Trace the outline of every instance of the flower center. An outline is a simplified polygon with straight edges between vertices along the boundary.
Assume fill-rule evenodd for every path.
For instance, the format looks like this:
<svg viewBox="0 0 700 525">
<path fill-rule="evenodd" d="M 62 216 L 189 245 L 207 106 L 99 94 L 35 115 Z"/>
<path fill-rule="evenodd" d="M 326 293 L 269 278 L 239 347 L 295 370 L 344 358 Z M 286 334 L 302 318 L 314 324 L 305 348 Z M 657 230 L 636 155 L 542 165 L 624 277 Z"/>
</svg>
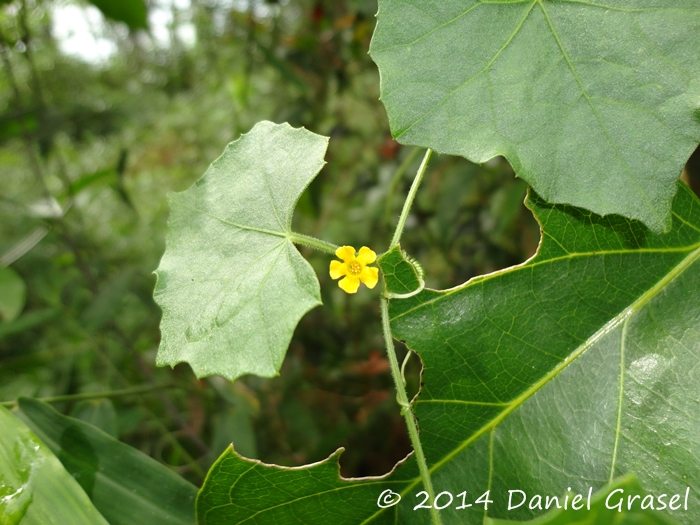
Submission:
<svg viewBox="0 0 700 525">
<path fill-rule="evenodd" d="M 355 261 L 351 261 L 353 262 L 348 263 L 347 268 L 348 268 L 348 272 L 350 275 L 357 276 L 361 274 L 362 272 L 362 266 L 359 262 Z"/>
</svg>

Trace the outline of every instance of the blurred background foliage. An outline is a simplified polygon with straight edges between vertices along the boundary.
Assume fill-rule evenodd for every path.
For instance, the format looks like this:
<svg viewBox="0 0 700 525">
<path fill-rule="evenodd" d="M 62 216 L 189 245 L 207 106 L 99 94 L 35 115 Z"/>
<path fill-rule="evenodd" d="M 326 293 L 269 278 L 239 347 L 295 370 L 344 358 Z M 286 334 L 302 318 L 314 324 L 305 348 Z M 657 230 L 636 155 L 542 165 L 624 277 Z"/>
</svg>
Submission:
<svg viewBox="0 0 700 525">
<path fill-rule="evenodd" d="M 326 166 L 302 197 L 295 215 L 295 230 L 340 244 L 367 245 L 380 252 L 387 244 L 422 152 L 394 143 L 379 99 L 379 75 L 367 52 L 377 9 L 376 0 L 137 0 L 113 1 L 2 0 L 0 10 L 0 170 L 0 400 L 112 392 L 112 396 L 54 402 L 58 410 L 91 423 L 165 463 L 199 485 L 208 467 L 232 440 L 242 455 L 281 465 L 298 465 L 323 459 L 341 445 L 347 448 L 340 462 L 344 476 L 384 474 L 410 450 L 384 355 L 376 289 L 348 296 L 327 276 L 329 257 L 301 248 L 319 275 L 324 305 L 307 314 L 297 329 L 279 378 L 244 377 L 233 384 L 217 376 L 198 382 L 186 364 L 172 369 L 155 368 L 160 313 L 153 301 L 154 271 L 162 254 L 167 217 L 166 192 L 183 190 L 200 177 L 225 146 L 262 119 L 289 123 L 331 137 Z M 502 158 L 479 167 L 462 159 L 440 156 L 434 158 L 404 233 L 404 247 L 425 266 L 428 286 L 442 288 L 521 262 L 533 254 L 539 240 L 539 227 L 522 203 L 527 189 Z M 418 391 L 419 362 L 413 357 L 408 368 L 410 392 Z M 697 186 L 700 161 L 696 153 L 683 176 Z"/>
</svg>

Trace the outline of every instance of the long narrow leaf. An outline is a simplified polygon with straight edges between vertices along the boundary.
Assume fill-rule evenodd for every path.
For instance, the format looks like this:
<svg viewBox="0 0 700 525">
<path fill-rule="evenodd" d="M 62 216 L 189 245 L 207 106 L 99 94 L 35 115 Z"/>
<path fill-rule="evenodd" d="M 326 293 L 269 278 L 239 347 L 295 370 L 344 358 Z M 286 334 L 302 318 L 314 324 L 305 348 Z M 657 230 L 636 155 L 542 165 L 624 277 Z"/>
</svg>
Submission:
<svg viewBox="0 0 700 525">
<path fill-rule="evenodd" d="M 30 429 L 4 407 L 0 406 L 0 525 L 108 525 L 105 520 L 91 503 L 78 483 L 71 477 L 51 451 L 37 437 Z"/>
<path fill-rule="evenodd" d="M 161 525 L 194 525 L 194 501 L 197 488 L 166 467 L 132 447 L 120 442 L 97 428 L 79 420 L 62 415 L 45 403 L 31 398 L 20 398 L 18 402 L 21 410 L 21 416 L 27 423 L 58 457 L 66 468 L 81 485 L 94 504 L 112 525 L 132 525 L 136 524 Z"/>
</svg>

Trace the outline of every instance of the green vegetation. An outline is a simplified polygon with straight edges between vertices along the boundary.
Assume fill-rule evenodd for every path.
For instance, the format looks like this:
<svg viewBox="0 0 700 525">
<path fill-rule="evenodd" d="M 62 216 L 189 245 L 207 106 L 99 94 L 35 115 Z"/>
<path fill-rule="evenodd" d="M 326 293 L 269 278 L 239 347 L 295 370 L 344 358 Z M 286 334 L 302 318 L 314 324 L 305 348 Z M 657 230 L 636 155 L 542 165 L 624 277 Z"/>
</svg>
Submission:
<svg viewBox="0 0 700 525">
<path fill-rule="evenodd" d="M 495 523 L 524 519 L 539 523 L 697 523 L 700 467 L 698 398 L 700 203 L 691 190 L 700 188 L 700 155 L 692 156 L 678 182 L 679 170 L 698 143 L 698 54 L 695 39 L 700 10 L 689 0 L 669 8 L 660 0 L 652 8 L 635 1 L 606 6 L 577 1 L 441 2 L 346 0 L 118 2 L 90 1 L 91 6 L 42 0 L 0 1 L 0 402 L 0 523 L 44 524 L 47 505 L 77 522 L 147 523 Z M 380 286 L 348 296 L 328 274 L 330 255 L 338 245 L 369 246 L 379 254 Z M 631 494 L 690 494 L 691 506 L 678 512 L 611 511 L 602 505 L 615 487 Z M 504 509 L 509 489 L 554 496 L 594 494 L 591 512 L 551 511 L 535 506 Z M 81 55 L 70 50 L 67 27 L 88 12 Z M 382 508 L 380 495 L 403 497 L 399 505 Z M 426 510 L 415 510 L 425 489 Z"/>
</svg>

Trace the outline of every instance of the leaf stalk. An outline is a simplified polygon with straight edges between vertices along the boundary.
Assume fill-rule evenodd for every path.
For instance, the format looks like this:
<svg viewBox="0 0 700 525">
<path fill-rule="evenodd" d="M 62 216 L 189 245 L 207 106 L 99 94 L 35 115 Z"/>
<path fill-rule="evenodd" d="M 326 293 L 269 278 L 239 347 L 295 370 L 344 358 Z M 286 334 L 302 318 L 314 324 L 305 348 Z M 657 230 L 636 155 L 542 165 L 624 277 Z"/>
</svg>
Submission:
<svg viewBox="0 0 700 525">
<path fill-rule="evenodd" d="M 432 154 L 434 150 L 428 149 L 427 150 L 415 177 L 405 202 L 394 234 L 389 247 L 390 250 L 399 244 L 401 236 L 403 232 L 409 212 L 414 200 Z"/>
<path fill-rule="evenodd" d="M 334 254 L 338 248 L 338 246 L 320 239 L 295 232 L 288 232 L 287 238 L 292 242 L 296 244 L 301 244 L 329 254 Z"/>
</svg>

